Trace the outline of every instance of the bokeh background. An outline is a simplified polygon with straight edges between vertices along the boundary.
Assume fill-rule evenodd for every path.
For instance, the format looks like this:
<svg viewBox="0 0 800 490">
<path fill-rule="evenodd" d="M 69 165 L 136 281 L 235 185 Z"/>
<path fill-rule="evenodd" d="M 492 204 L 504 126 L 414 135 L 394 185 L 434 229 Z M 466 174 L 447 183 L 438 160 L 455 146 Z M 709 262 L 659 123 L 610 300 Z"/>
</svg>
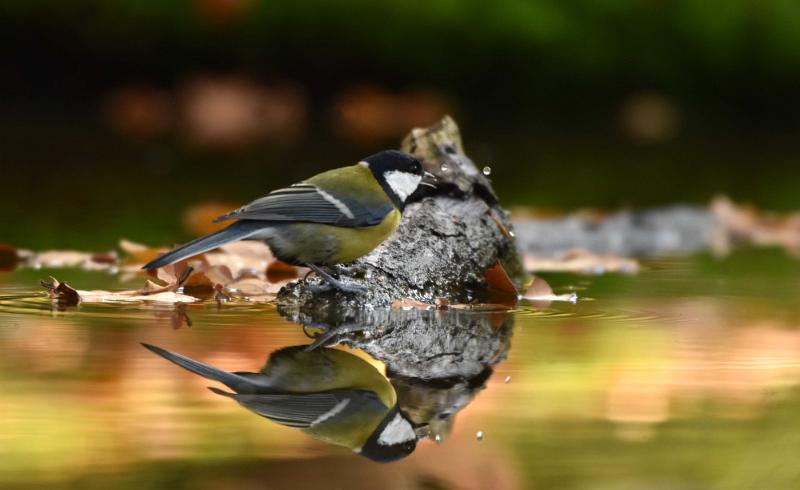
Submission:
<svg viewBox="0 0 800 490">
<path fill-rule="evenodd" d="M 503 205 L 551 210 L 642 208 L 682 202 L 706 205 L 718 192 L 767 210 L 797 210 L 800 181 L 800 3 L 796 0 L 293 0 L 2 0 L 0 9 L 0 243 L 34 249 L 112 250 L 122 237 L 160 247 L 195 235 L 213 216 L 266 192 L 387 147 L 396 147 L 407 131 L 452 113 L 461 126 L 467 153 L 492 176 Z M 648 261 L 639 276 L 546 276 L 556 292 L 578 291 L 581 302 L 517 310 L 512 350 L 474 402 L 461 412 L 446 443 L 421 442 L 418 452 L 396 465 L 380 466 L 253 416 L 207 392 L 207 383 L 168 365 L 137 345 L 148 341 L 232 370 L 255 370 L 274 348 L 308 342 L 300 327 L 280 318 L 273 305 L 188 305 L 194 326 L 175 329 L 176 308 L 155 306 L 85 305 L 59 312 L 39 291 L 25 294 L 51 273 L 81 289 L 120 288 L 117 275 L 73 269 L 3 271 L 0 284 L 0 478 L 3 488 L 295 488 L 299 485 L 352 488 L 799 488 L 800 355 L 800 263 L 781 250 L 746 250 L 719 260 L 708 255 Z"/>
<path fill-rule="evenodd" d="M 444 1 L 297 0 L 289 3 L 248 0 L 75 0 L 5 0 L 0 8 L 0 47 L 4 68 L 0 83 L 0 160 L 3 173 L 0 224 L 3 241 L 30 248 L 109 248 L 122 236 L 157 245 L 185 240 L 193 231 L 184 222 L 209 219 L 211 214 L 327 168 L 343 165 L 379 149 L 396 146 L 410 127 L 429 124 L 448 112 L 462 125 L 467 152 L 482 166 L 489 165 L 503 204 L 553 209 L 640 207 L 678 202 L 707 203 L 717 192 L 775 210 L 795 208 L 800 176 L 798 138 L 800 131 L 800 3 L 790 0 L 720 0 Z M 189 218 L 185 211 L 198 203 L 217 203 Z"/>
</svg>

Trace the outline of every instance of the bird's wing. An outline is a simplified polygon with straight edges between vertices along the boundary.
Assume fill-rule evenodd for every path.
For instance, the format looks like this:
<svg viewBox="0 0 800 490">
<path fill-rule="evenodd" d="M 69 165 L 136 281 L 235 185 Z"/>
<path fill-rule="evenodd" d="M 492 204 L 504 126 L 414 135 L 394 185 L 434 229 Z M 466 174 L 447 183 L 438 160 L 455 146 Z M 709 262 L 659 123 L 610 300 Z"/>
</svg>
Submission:
<svg viewBox="0 0 800 490">
<path fill-rule="evenodd" d="M 347 227 L 359 227 L 379 224 L 392 209 L 389 203 L 377 206 L 367 206 L 353 199 L 331 191 L 324 190 L 314 184 L 302 183 L 274 191 L 228 214 L 218 217 L 215 221 L 247 219 L 252 220 L 307 222 Z"/>
<path fill-rule="evenodd" d="M 301 428 L 309 428 L 336 416 L 347 408 L 350 403 L 355 403 L 362 407 L 367 404 L 374 409 L 380 409 L 383 405 L 378 397 L 372 392 L 357 390 L 339 390 L 327 392 L 300 394 L 242 394 L 224 393 L 234 399 L 246 408 L 262 416 L 286 426 Z"/>
</svg>

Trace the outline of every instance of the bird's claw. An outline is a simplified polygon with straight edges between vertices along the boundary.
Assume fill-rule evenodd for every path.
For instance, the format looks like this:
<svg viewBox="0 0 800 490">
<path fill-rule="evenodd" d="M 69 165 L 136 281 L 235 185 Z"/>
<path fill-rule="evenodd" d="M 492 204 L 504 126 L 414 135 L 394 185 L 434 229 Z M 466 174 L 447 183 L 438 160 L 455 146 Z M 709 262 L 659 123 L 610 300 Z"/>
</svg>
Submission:
<svg viewBox="0 0 800 490">
<path fill-rule="evenodd" d="M 348 293 L 360 294 L 368 291 L 368 288 L 362 285 L 353 283 L 345 282 L 335 278 L 319 267 L 314 265 L 309 264 L 309 267 L 321 278 L 325 281 L 325 283 L 316 285 L 310 285 L 311 290 L 315 292 L 323 292 L 335 288 L 343 292 Z"/>
</svg>

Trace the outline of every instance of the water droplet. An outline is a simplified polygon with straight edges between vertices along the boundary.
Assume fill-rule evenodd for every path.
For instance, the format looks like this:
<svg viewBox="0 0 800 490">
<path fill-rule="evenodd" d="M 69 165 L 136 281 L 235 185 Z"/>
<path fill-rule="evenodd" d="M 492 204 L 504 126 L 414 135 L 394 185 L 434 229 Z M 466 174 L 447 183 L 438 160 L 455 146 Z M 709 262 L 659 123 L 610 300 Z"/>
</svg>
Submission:
<svg viewBox="0 0 800 490">
<path fill-rule="evenodd" d="M 490 175 L 492 170 L 490 166 L 485 166 L 484 168 L 483 166 L 482 172 L 485 176 L 489 176 Z"/>
<path fill-rule="evenodd" d="M 436 434 L 434 438 L 434 439 L 437 444 L 441 443 L 441 438 L 440 434 Z"/>
<path fill-rule="evenodd" d="M 506 384 L 510 382 L 511 380 L 511 376 L 506 376 L 504 380 L 504 384 L 505 382 Z"/>
<path fill-rule="evenodd" d="M 509 231 L 508 234 L 509 232 L 509 236 L 514 237 L 516 236 L 514 231 Z"/>
<path fill-rule="evenodd" d="M 442 165 L 441 167 L 441 171 L 443 172 L 447 172 L 449 171 L 449 167 L 446 165 Z"/>
<path fill-rule="evenodd" d="M 478 431 L 476 434 L 476 438 L 478 441 L 482 441 L 484 437 L 484 435 L 482 431 Z"/>
</svg>

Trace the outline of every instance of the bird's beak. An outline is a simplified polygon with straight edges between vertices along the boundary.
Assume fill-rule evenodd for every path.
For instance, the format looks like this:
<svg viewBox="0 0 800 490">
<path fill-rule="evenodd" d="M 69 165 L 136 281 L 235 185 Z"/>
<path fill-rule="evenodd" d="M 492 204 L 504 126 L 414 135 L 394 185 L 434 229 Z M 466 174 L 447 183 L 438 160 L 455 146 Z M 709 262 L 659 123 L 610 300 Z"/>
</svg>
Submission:
<svg viewBox="0 0 800 490">
<path fill-rule="evenodd" d="M 437 189 L 437 186 L 434 184 L 438 181 L 435 175 L 427 171 L 425 171 L 423 176 L 423 180 L 419 184 L 433 189 Z"/>
</svg>

